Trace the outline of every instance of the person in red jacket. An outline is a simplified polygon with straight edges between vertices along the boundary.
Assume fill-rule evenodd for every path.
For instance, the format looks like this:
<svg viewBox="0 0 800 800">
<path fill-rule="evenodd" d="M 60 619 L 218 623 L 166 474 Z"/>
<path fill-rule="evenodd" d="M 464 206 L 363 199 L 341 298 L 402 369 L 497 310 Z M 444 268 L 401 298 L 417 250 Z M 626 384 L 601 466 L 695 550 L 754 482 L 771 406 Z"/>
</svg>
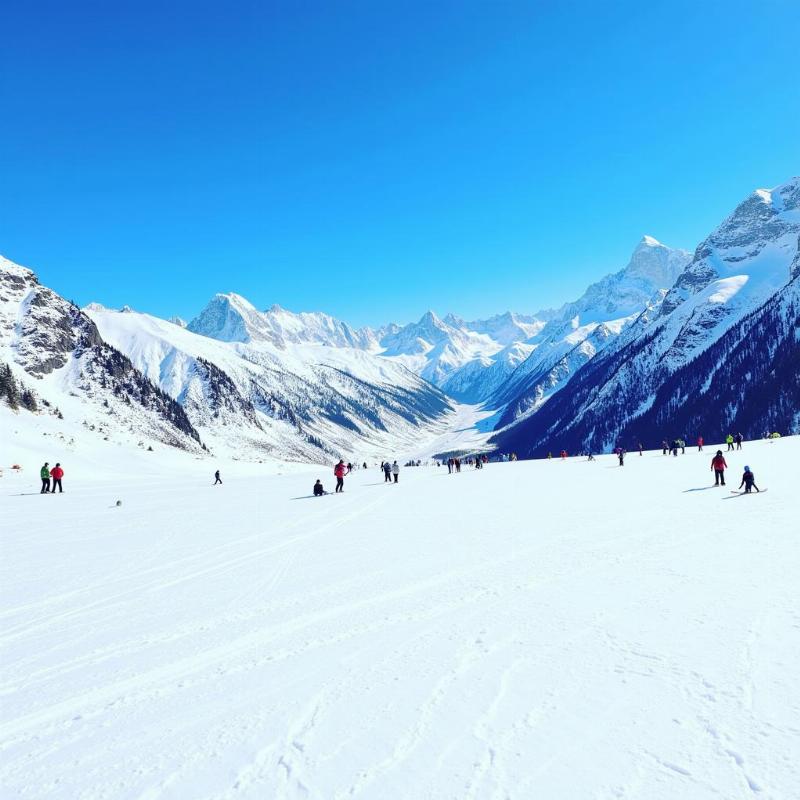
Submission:
<svg viewBox="0 0 800 800">
<path fill-rule="evenodd" d="M 723 455 L 721 450 L 718 450 L 711 463 L 711 468 L 715 475 L 715 487 L 720 485 L 725 486 L 724 471 L 728 466 Z"/>
<path fill-rule="evenodd" d="M 52 486 L 51 493 L 55 493 L 57 485 L 59 492 L 63 493 L 63 489 L 61 481 L 65 471 L 60 467 L 60 463 L 56 463 L 55 467 L 50 472 L 52 480 Z"/>
<path fill-rule="evenodd" d="M 340 459 L 340 462 L 335 466 L 334 470 L 334 474 L 337 480 L 335 492 L 338 493 L 343 491 L 343 483 L 347 468 L 342 459 Z"/>
<path fill-rule="evenodd" d="M 697 440 L 698 452 L 702 452 L 703 448 L 704 440 L 702 436 L 699 436 Z"/>
</svg>

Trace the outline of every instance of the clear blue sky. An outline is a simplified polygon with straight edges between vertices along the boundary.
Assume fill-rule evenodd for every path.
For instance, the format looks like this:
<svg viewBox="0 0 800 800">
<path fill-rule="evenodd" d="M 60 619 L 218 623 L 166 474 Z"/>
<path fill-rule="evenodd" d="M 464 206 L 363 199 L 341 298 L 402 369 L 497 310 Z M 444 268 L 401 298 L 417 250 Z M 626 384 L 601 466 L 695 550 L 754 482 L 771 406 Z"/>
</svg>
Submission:
<svg viewBox="0 0 800 800">
<path fill-rule="evenodd" d="M 511 308 L 528 313 L 576 297 L 591 280 L 623 266 L 642 233 L 691 250 L 752 189 L 779 183 L 800 171 L 800 4 L 796 0 L 739 2 L 494 3 L 450 2 L 76 2 L 5 4 L 2 22 L 0 160 L 0 254 L 38 270 L 41 280 L 69 298 L 191 317 L 218 291 L 238 291 L 262 308 L 276 302 L 294 310 L 325 310 L 357 324 L 416 318 L 429 307 L 474 318 Z"/>
</svg>

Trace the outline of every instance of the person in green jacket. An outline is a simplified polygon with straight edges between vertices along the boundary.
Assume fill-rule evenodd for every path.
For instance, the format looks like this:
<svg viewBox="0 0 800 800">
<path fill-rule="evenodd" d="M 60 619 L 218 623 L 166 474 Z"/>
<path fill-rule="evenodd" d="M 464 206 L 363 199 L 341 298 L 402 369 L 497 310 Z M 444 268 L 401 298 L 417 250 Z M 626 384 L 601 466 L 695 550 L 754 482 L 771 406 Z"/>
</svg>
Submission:
<svg viewBox="0 0 800 800">
<path fill-rule="evenodd" d="M 727 444 L 727 450 L 729 451 L 733 451 L 734 449 L 734 437 L 729 433 L 726 438 L 725 440 Z"/>
<path fill-rule="evenodd" d="M 50 474 L 48 462 L 45 462 L 40 471 L 40 475 L 42 482 L 42 487 L 40 493 L 49 493 L 50 489 Z"/>
</svg>

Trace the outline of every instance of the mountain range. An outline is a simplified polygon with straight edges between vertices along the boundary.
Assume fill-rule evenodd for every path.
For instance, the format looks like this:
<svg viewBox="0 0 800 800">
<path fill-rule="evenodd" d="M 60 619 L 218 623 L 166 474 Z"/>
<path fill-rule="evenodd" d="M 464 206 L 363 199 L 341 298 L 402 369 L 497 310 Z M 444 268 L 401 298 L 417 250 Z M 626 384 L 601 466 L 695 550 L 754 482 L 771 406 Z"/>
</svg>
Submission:
<svg viewBox="0 0 800 800">
<path fill-rule="evenodd" d="M 58 413 L 83 422 L 85 429 L 110 440 L 135 440 L 140 446 L 155 442 L 198 452 L 225 452 L 244 458 L 275 457 L 317 462 L 341 454 L 359 458 L 479 448 L 518 452 L 523 457 L 541 456 L 554 449 L 601 450 L 645 440 L 649 446 L 669 435 L 716 437 L 733 427 L 747 428 L 749 436 L 766 429 L 796 430 L 800 424 L 800 388 L 798 384 L 798 281 L 800 277 L 800 179 L 794 178 L 775 189 L 754 191 L 691 254 L 643 236 L 627 265 L 590 285 L 578 300 L 531 314 L 507 312 L 481 321 L 427 312 L 415 323 L 358 329 L 321 312 L 294 313 L 275 305 L 262 311 L 236 293 L 217 294 L 189 324 L 178 318 L 164 320 L 127 308 L 117 311 L 93 303 L 81 310 L 38 282 L 34 272 L 4 259 L 0 263 L 0 396 L 23 413 Z M 487 417 L 466 439 L 464 423 Z"/>
</svg>

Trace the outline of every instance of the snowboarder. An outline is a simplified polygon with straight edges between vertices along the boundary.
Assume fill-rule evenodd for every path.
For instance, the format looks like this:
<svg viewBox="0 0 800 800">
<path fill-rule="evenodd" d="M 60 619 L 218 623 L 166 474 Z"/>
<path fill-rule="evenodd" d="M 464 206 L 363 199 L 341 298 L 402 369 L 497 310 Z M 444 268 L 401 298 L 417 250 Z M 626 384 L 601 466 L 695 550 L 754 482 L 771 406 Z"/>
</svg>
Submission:
<svg viewBox="0 0 800 800">
<path fill-rule="evenodd" d="M 215 470 L 215 481 L 213 485 L 222 484 L 222 483 L 219 470 Z"/>
<path fill-rule="evenodd" d="M 344 478 L 346 471 L 346 466 L 342 458 L 334 468 L 334 474 L 337 480 L 335 491 L 336 493 L 343 492 Z"/>
<path fill-rule="evenodd" d="M 734 449 L 734 437 L 729 433 L 726 437 L 727 451 L 733 451 Z"/>
<path fill-rule="evenodd" d="M 702 436 L 699 436 L 697 439 L 698 452 L 702 452 L 703 448 L 704 440 Z"/>
<path fill-rule="evenodd" d="M 589 452 L 587 461 L 594 461 L 595 459 L 592 453 L 590 452 Z"/>
<path fill-rule="evenodd" d="M 320 479 L 317 479 L 313 487 L 313 496 L 321 496 L 325 494 L 323 486 Z"/>
<path fill-rule="evenodd" d="M 60 467 L 60 463 L 56 463 L 55 467 L 49 472 L 52 479 L 52 485 L 51 492 L 54 494 L 58 485 L 59 492 L 63 494 L 63 489 L 61 481 L 64 475 L 64 470 Z"/>
<path fill-rule="evenodd" d="M 751 471 L 749 466 L 745 466 L 744 471 L 740 485 L 738 488 L 741 489 L 744 484 L 745 489 L 745 493 L 751 493 L 752 489 L 755 488 L 757 493 L 761 492 L 755 484 L 754 473 Z"/>
<path fill-rule="evenodd" d="M 49 493 L 50 489 L 50 473 L 49 466 L 48 462 L 45 462 L 40 471 L 40 476 L 42 481 L 42 485 L 40 493 Z"/>
<path fill-rule="evenodd" d="M 391 467 L 391 471 L 394 479 L 394 483 L 397 484 L 398 482 L 400 467 L 395 459 Z"/>
<path fill-rule="evenodd" d="M 711 463 L 711 468 L 715 475 L 715 487 L 720 485 L 725 486 L 724 471 L 728 466 L 723 455 L 721 450 L 718 450 Z"/>
<path fill-rule="evenodd" d="M 743 439 L 743 435 L 740 431 L 735 435 L 736 450 L 741 450 L 742 448 Z"/>
</svg>

